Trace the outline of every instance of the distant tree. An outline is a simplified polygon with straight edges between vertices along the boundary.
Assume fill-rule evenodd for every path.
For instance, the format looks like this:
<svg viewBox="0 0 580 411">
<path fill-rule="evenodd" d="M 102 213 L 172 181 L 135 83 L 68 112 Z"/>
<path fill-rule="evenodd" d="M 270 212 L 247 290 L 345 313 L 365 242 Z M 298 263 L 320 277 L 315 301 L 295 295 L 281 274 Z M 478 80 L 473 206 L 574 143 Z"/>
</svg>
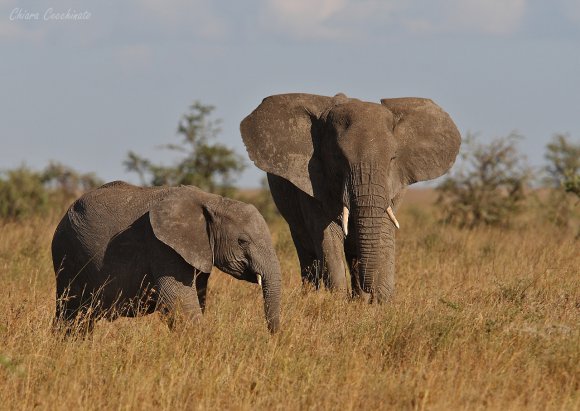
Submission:
<svg viewBox="0 0 580 411">
<path fill-rule="evenodd" d="M 226 193 L 232 189 L 232 183 L 240 172 L 244 170 L 245 164 L 243 158 L 230 148 L 222 144 L 210 142 L 221 132 L 220 126 L 220 120 L 213 120 L 209 118 L 214 108 L 196 101 L 190 107 L 189 112 L 182 116 L 177 129 L 177 134 L 181 136 L 181 144 L 168 144 L 161 147 L 183 154 L 182 158 L 169 167 L 157 164 L 130 151 L 127 158 L 124 162 L 126 169 L 137 173 L 140 177 L 142 184 L 157 186 L 162 185 L 169 185 L 173 186 L 183 184 L 194 185 L 211 192 Z"/>
<path fill-rule="evenodd" d="M 260 212 L 266 221 L 270 223 L 280 218 L 279 212 L 272 198 L 266 176 L 261 179 L 261 186 L 259 190 L 249 193 L 244 193 L 242 192 L 238 193 L 237 199 L 254 205 Z"/>
<path fill-rule="evenodd" d="M 96 176 L 95 173 L 80 173 L 69 167 L 58 162 L 50 162 L 48 166 L 41 172 L 40 176 L 41 180 L 45 187 L 53 191 L 59 191 L 65 196 L 75 198 L 87 191 L 95 188 L 103 184 L 103 181 Z"/>
<path fill-rule="evenodd" d="M 461 161 L 437 188 L 438 194 L 438 204 L 442 207 L 444 221 L 456 224 L 461 227 L 472 228 L 479 225 L 493 225 L 504 226 L 508 225 L 511 219 L 521 208 L 521 204 L 525 197 L 527 184 L 531 177 L 531 172 L 522 155 L 517 152 L 517 141 L 522 138 L 514 132 L 505 137 L 495 139 L 488 144 L 477 143 L 476 138 L 473 134 L 468 134 L 462 143 Z"/>
<path fill-rule="evenodd" d="M 568 227 L 573 225 L 573 220 L 577 220 L 578 217 L 576 209 L 580 198 L 580 143 L 575 143 L 570 140 L 570 136 L 565 134 L 555 134 L 546 147 L 546 151 L 544 156 L 548 163 L 545 168 L 547 176 L 546 181 L 553 189 L 548 194 L 547 199 L 543 205 L 545 209 L 548 220 L 560 227 Z"/>
<path fill-rule="evenodd" d="M 551 141 L 546 147 L 545 159 L 549 162 L 545 169 L 548 176 L 548 181 L 554 188 L 562 187 L 568 192 L 574 193 L 580 197 L 580 189 L 579 185 L 580 173 L 580 143 L 575 143 L 570 140 L 570 136 L 566 134 L 555 134 Z"/>
<path fill-rule="evenodd" d="M 564 183 L 564 188 L 566 192 L 575 194 L 579 199 L 580 197 L 580 175 L 576 174 L 571 175 L 567 177 L 567 178 Z"/>
</svg>

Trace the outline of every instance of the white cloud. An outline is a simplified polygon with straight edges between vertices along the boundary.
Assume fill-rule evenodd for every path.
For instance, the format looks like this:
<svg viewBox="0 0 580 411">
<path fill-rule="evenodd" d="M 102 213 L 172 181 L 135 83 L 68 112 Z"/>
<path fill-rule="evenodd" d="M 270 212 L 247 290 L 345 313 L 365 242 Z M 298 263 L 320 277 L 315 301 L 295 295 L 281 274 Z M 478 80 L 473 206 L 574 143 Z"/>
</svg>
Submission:
<svg viewBox="0 0 580 411">
<path fill-rule="evenodd" d="M 563 4 L 562 5 L 564 10 L 566 14 L 569 19 L 575 22 L 580 23 L 580 0 L 562 0 Z"/>
<path fill-rule="evenodd" d="M 411 15 L 403 21 L 403 25 L 412 32 L 448 32 L 479 33 L 495 35 L 505 35 L 517 31 L 521 26 L 526 9 L 526 0 L 447 0 L 439 3 L 439 9 L 425 17 Z"/>
<path fill-rule="evenodd" d="M 0 41 L 8 42 L 19 41 L 26 41 L 39 42 L 43 39 L 45 35 L 44 31 L 30 27 L 30 23 L 27 28 L 27 26 L 23 24 L 13 21 L 0 21 Z"/>
<path fill-rule="evenodd" d="M 153 51 L 150 46 L 142 44 L 135 44 L 120 47 L 115 51 L 116 58 L 122 68 L 126 72 L 130 73 L 150 66 L 153 60 Z"/>
<path fill-rule="evenodd" d="M 390 28 L 407 30 L 420 33 L 427 32 L 466 32 L 503 35 L 516 31 L 521 25 L 526 9 L 526 0 L 443 0 L 436 2 L 426 2 L 415 0 L 293 0 L 263 0 L 262 21 L 269 30 L 281 32 L 294 38 L 341 38 L 370 33 L 370 27 L 382 29 Z"/>
<path fill-rule="evenodd" d="M 484 32 L 484 33 L 501 35 L 516 31 L 520 26 L 526 7 L 526 0 L 453 0 L 450 5 L 449 21 L 451 28 L 462 30 Z"/>
<path fill-rule="evenodd" d="M 227 24 L 212 10 L 210 1 L 206 0 L 168 0 L 164 1 L 154 0 L 135 0 L 134 7 L 138 9 L 142 9 L 152 21 L 162 25 L 167 31 L 181 31 L 190 32 L 205 38 L 210 38 L 223 37 L 227 31 Z"/>
<path fill-rule="evenodd" d="M 274 11 L 289 19 L 298 21 L 304 18 L 310 19 L 314 21 L 323 21 L 342 9 L 347 5 L 346 0 L 296 0 L 292 1 L 284 0 L 271 0 L 270 5 L 274 10 Z"/>
<path fill-rule="evenodd" d="M 297 0 L 293 1 L 281 0 L 268 0 L 266 6 L 265 11 L 262 17 L 269 29 L 274 29 L 285 32 L 295 37 L 304 38 L 325 38 L 334 37 L 339 34 L 336 30 L 326 24 L 327 20 L 345 7 L 345 0 Z"/>
<path fill-rule="evenodd" d="M 357 1 L 349 0 L 264 0 L 264 6 L 262 14 L 262 22 L 268 29 L 284 33 L 293 37 L 304 39 L 323 38 L 321 39 L 351 37 L 365 31 L 364 19 L 388 19 L 394 4 L 394 0 L 361 0 Z"/>
</svg>

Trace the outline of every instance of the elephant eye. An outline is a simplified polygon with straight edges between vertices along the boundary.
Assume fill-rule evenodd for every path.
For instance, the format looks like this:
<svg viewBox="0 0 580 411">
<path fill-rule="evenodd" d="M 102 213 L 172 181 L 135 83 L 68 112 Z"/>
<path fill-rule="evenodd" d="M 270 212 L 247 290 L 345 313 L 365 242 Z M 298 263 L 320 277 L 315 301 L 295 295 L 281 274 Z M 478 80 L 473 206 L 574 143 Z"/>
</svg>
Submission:
<svg viewBox="0 0 580 411">
<path fill-rule="evenodd" d="M 247 235 L 243 234 L 238 239 L 238 244 L 241 246 L 245 246 L 249 244 L 250 243 L 250 239 Z"/>
</svg>

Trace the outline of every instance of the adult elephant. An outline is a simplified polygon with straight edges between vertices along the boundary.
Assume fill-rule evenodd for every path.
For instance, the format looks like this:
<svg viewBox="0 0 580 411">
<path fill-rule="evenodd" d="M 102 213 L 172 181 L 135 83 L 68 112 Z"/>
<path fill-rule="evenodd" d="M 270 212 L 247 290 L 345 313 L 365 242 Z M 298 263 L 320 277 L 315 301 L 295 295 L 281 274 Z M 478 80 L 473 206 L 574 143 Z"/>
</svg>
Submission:
<svg viewBox="0 0 580 411">
<path fill-rule="evenodd" d="M 273 198 L 279 210 L 288 223 L 297 250 L 304 282 L 313 282 L 318 289 L 321 279 L 330 289 L 347 289 L 347 283 L 343 258 L 343 251 L 350 270 L 353 294 L 379 303 L 390 299 L 394 290 L 395 227 L 399 227 L 394 213 L 406 187 L 416 182 L 435 178 L 446 172 L 454 163 L 461 141 L 460 133 L 447 113 L 429 99 L 417 98 L 382 99 L 380 104 L 349 98 L 342 94 L 331 97 L 298 93 L 269 96 L 241 123 L 241 133 L 250 157 L 257 166 L 268 173 L 268 179 Z"/>
<path fill-rule="evenodd" d="M 171 318 L 178 312 L 188 320 L 194 320 L 200 316 L 205 306 L 207 282 L 213 265 L 238 279 L 262 285 L 266 319 L 269 330 L 274 333 L 279 327 L 281 272 L 266 223 L 256 208 L 250 205 L 205 192 L 193 186 L 141 188 L 121 182 L 112 182 L 87 193 L 74 202 L 58 225 L 52 243 L 52 253 L 56 279 L 56 319 L 68 332 L 79 319 L 90 330 L 95 319 L 102 317 L 114 318 L 120 315 L 129 316 L 161 310 Z"/>
</svg>

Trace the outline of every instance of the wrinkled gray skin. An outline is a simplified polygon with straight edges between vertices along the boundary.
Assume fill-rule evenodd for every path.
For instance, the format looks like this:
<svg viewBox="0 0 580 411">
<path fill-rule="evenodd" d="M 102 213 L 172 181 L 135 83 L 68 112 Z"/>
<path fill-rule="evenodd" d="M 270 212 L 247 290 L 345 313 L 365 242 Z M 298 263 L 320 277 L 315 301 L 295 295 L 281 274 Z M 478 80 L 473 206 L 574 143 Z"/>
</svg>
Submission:
<svg viewBox="0 0 580 411">
<path fill-rule="evenodd" d="M 261 274 L 266 319 L 269 330 L 274 333 L 279 327 L 281 272 L 266 223 L 254 206 L 204 192 L 194 186 L 142 188 L 119 182 L 112 182 L 85 194 L 71 206 L 56 229 L 52 244 L 52 254 L 56 276 L 57 324 L 63 324 L 68 332 L 80 315 L 90 330 L 95 319 L 103 317 L 111 319 L 120 315 L 129 316 L 160 310 L 171 318 L 178 312 L 187 320 L 196 320 L 204 311 L 208 278 L 213 265 L 236 278 L 255 283 Z"/>
<path fill-rule="evenodd" d="M 241 133 L 250 157 L 258 167 L 267 172 L 273 198 L 279 210 L 288 223 L 300 260 L 303 282 L 312 282 L 318 289 L 321 279 L 330 289 L 347 290 L 347 276 L 343 261 L 344 254 L 350 273 L 353 295 L 378 303 L 389 300 L 394 291 L 395 226 L 385 213 L 389 206 L 396 210 L 406 187 L 416 182 L 435 178 L 445 173 L 454 163 L 460 144 L 460 134 L 448 114 L 430 100 L 419 98 L 382 99 L 380 104 L 360 101 L 341 94 L 332 97 L 304 94 L 285 94 L 267 97 L 241 124 Z M 349 208 L 348 236 L 344 235 L 341 227 L 343 207 Z"/>
</svg>

